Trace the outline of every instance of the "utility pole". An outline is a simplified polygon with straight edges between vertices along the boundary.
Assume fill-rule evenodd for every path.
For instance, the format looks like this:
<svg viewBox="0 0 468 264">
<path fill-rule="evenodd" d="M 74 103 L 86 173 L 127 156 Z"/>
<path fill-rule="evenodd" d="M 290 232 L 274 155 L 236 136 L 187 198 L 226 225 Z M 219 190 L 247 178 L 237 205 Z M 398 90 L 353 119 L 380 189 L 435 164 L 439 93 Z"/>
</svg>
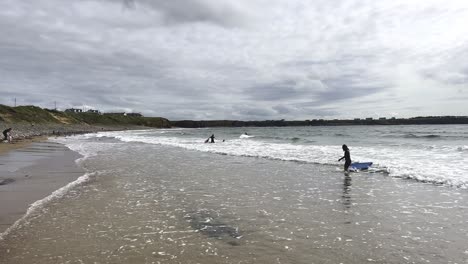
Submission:
<svg viewBox="0 0 468 264">
<path fill-rule="evenodd" d="M 14 107 L 16 107 L 16 96 L 14 99 Z"/>
<path fill-rule="evenodd" d="M 54 110 L 57 110 L 56 101 L 54 101 Z"/>
</svg>

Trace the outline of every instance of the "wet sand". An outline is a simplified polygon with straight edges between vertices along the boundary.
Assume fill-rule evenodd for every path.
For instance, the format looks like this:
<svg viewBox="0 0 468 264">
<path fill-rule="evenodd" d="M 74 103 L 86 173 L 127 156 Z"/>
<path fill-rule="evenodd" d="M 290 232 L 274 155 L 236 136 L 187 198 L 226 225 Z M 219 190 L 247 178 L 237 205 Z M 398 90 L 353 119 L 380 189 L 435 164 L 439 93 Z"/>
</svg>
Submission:
<svg viewBox="0 0 468 264">
<path fill-rule="evenodd" d="M 2 142 L 0 142 L 0 155 L 7 153 L 10 151 L 17 149 L 24 148 L 35 142 L 47 141 L 47 136 L 36 136 L 38 137 L 27 138 L 19 140 L 16 140 L 10 143 Z"/>
<path fill-rule="evenodd" d="M 42 199 L 63 186 L 84 174 L 84 171 L 75 164 L 75 160 L 81 156 L 60 144 L 46 141 L 46 137 L 34 137 L 36 138 L 22 140 L 12 144 L 3 143 L 0 149 L 0 172 L 0 234 L 6 230 L 25 214 L 30 205 L 36 201 Z"/>
<path fill-rule="evenodd" d="M 95 168 L 102 172 L 95 179 L 75 189 L 59 200 L 46 205 L 42 213 L 33 216 L 29 225 L 20 227 L 0 243 L 0 263 L 223 263 L 455 263 L 467 263 L 468 219 L 468 191 L 454 188 L 389 177 L 382 174 L 355 173 L 347 176 L 336 167 L 202 153 L 166 147 L 129 144 L 125 147 L 121 143 L 84 162 L 87 168 Z"/>
</svg>

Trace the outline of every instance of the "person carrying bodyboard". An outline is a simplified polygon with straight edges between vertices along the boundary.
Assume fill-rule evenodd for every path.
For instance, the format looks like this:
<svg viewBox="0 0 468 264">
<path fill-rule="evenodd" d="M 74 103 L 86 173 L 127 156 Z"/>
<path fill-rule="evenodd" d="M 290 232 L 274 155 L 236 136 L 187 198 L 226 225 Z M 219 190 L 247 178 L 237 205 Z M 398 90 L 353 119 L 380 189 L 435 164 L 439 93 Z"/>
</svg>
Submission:
<svg viewBox="0 0 468 264">
<path fill-rule="evenodd" d="M 213 133 L 209 138 L 205 140 L 205 143 L 215 143 L 214 138 L 215 140 L 215 137 Z"/>
<path fill-rule="evenodd" d="M 340 160 L 345 159 L 344 170 L 345 171 L 347 172 L 350 165 L 351 165 L 351 161 L 349 149 L 345 143 L 344 145 L 343 143 L 342 148 L 344 152 L 344 156 L 339 159 L 338 161 L 342 161 Z"/>
</svg>

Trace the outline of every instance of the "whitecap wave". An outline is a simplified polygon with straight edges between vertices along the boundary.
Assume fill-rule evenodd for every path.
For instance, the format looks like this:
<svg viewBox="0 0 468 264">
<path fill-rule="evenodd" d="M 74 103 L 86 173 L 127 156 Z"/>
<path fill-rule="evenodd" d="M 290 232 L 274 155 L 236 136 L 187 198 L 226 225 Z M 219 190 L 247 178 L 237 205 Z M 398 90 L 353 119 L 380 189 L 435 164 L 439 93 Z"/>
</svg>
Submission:
<svg viewBox="0 0 468 264">
<path fill-rule="evenodd" d="M 388 172 L 390 176 L 413 179 L 426 182 L 441 183 L 462 188 L 468 188 L 468 177 L 464 176 L 468 166 L 466 158 L 461 156 L 464 149 L 457 151 L 451 146 L 433 146 L 421 148 L 406 144 L 386 146 L 356 146 L 351 149 L 353 161 L 373 161 L 375 170 Z M 203 144 L 203 139 L 195 137 L 179 137 L 167 135 L 152 136 L 149 132 L 143 133 L 134 133 L 126 131 L 125 133 L 117 132 L 103 132 L 105 136 L 116 138 L 124 142 L 138 142 L 152 144 L 158 144 L 179 147 L 187 149 L 229 155 L 267 158 L 279 160 L 304 162 L 328 165 L 343 166 L 336 160 L 343 155 L 340 145 L 306 145 L 286 143 L 278 143 L 263 141 L 259 139 L 255 140 L 235 139 L 228 140 L 214 144 Z"/>
</svg>

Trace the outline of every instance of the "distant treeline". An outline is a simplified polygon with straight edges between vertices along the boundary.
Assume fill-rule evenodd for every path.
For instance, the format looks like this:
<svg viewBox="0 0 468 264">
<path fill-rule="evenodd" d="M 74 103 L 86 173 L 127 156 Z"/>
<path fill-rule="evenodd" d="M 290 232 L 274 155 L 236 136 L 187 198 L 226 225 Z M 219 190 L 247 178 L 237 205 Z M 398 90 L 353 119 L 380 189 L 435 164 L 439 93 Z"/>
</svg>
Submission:
<svg viewBox="0 0 468 264">
<path fill-rule="evenodd" d="M 276 120 L 254 121 L 219 120 L 203 121 L 184 120 L 178 121 L 171 121 L 171 125 L 175 127 L 191 128 L 212 127 L 268 127 L 272 126 L 276 127 L 287 126 L 332 126 L 355 125 L 407 125 L 430 124 L 468 124 L 468 116 L 429 116 L 425 117 L 417 117 L 405 119 L 401 118 L 382 119 L 371 119 L 337 120 L 339 119 L 329 120 L 318 119 L 299 121 Z"/>
</svg>

